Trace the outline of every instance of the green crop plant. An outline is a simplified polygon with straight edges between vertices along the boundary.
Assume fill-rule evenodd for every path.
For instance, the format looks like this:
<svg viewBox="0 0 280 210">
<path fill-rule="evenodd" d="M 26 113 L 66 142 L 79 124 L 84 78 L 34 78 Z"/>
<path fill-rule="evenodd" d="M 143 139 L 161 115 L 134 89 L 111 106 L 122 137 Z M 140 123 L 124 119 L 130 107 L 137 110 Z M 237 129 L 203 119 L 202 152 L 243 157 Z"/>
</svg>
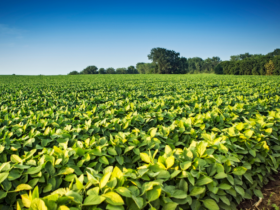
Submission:
<svg viewBox="0 0 280 210">
<path fill-rule="evenodd" d="M 240 202 L 253 196 L 262 197 L 261 187 L 268 182 L 269 176 L 278 171 L 280 162 L 280 83 L 279 77 L 204 75 L 81 75 L 77 76 L 20 76 L 16 77 L 0 76 L 0 209 L 81 210 L 102 210 L 147 209 L 178 210 L 187 209 L 198 210 L 235 209 Z"/>
<path fill-rule="evenodd" d="M 279 210 L 279 208 L 276 204 L 272 204 L 272 206 L 275 210 Z"/>
</svg>

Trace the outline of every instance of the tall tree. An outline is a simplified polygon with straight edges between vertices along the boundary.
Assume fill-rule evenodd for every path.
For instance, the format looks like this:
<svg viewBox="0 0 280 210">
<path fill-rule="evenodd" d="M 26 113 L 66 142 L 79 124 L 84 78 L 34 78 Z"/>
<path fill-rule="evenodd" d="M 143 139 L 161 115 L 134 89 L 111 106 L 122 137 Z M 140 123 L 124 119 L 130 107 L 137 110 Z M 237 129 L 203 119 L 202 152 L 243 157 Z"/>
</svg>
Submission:
<svg viewBox="0 0 280 210">
<path fill-rule="evenodd" d="M 106 74 L 106 70 L 104 68 L 100 68 L 98 72 L 100 74 Z"/>
<path fill-rule="evenodd" d="M 202 67 L 205 73 L 206 72 L 211 72 L 213 68 L 214 67 L 213 62 L 211 58 L 206 58 L 208 59 L 204 60 L 203 65 L 203 67 Z"/>
<path fill-rule="evenodd" d="M 158 72 L 162 74 L 167 74 L 171 73 L 171 65 L 167 58 L 163 56 L 162 56 L 157 59 L 157 63 L 156 63 L 158 68 Z"/>
<path fill-rule="evenodd" d="M 223 69 L 221 65 L 222 64 L 217 64 L 219 65 L 215 66 L 214 70 L 216 74 L 223 74 Z"/>
<path fill-rule="evenodd" d="M 273 75 L 280 75 L 280 55 L 275 55 L 277 56 L 274 56 L 273 60 L 274 66 Z"/>
<path fill-rule="evenodd" d="M 188 71 L 188 59 L 184 57 L 181 57 L 179 62 L 178 73 L 181 74 L 186 74 Z"/>
<path fill-rule="evenodd" d="M 97 72 L 98 68 L 95 66 L 88 66 L 88 67 L 82 70 L 81 73 L 82 74 L 97 74 Z"/>
<path fill-rule="evenodd" d="M 115 74 L 115 69 L 111 67 L 110 67 L 106 69 L 106 74 Z"/>
<path fill-rule="evenodd" d="M 240 60 L 240 56 L 238 55 L 233 55 L 231 56 L 230 57 L 230 61 L 236 61 Z"/>
<path fill-rule="evenodd" d="M 133 66 L 129 66 L 127 69 L 127 73 L 130 74 L 138 74 L 138 73 L 137 69 Z"/>
<path fill-rule="evenodd" d="M 280 48 L 276 49 L 272 52 L 267 54 L 272 57 L 279 55 L 280 55 L 280 49 L 278 49 Z"/>
<path fill-rule="evenodd" d="M 148 56 L 148 59 L 152 60 L 157 66 L 157 73 L 165 74 L 176 73 L 177 73 L 177 69 L 178 69 L 180 65 L 179 63 L 180 59 L 179 55 L 181 54 L 172 50 L 168 50 L 164 48 L 153 48 Z"/>
<path fill-rule="evenodd" d="M 269 62 L 265 64 L 266 74 L 267 75 L 272 75 L 274 70 L 275 69 L 274 64 L 272 60 L 269 61 Z"/>
<path fill-rule="evenodd" d="M 221 61 L 220 57 L 216 56 L 213 56 L 212 59 L 212 63 L 214 67 L 218 65 Z"/>
<path fill-rule="evenodd" d="M 201 68 L 204 64 L 204 62 L 202 58 L 196 57 L 192 57 L 194 58 L 189 58 L 188 61 L 188 67 L 189 73 L 200 73 L 201 69 Z"/>
<path fill-rule="evenodd" d="M 253 57 L 252 56 L 252 55 L 248 53 L 244 53 L 246 54 L 240 54 L 240 59 L 243 60 L 247 58 Z"/>
<path fill-rule="evenodd" d="M 145 74 L 146 72 L 145 71 L 144 64 L 146 63 L 142 62 L 140 62 L 136 64 L 136 67 L 137 71 L 141 74 Z"/>
</svg>

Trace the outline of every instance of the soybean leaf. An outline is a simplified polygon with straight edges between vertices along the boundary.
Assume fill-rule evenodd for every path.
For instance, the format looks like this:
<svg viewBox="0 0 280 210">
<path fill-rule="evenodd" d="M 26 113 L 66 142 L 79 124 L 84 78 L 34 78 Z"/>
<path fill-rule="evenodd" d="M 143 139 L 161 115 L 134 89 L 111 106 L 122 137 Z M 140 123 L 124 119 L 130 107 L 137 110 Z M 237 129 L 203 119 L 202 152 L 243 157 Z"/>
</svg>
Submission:
<svg viewBox="0 0 280 210">
<path fill-rule="evenodd" d="M 154 201 L 154 200 L 158 199 L 161 194 L 161 187 L 159 186 L 154 186 L 152 190 L 147 191 L 147 196 L 148 202 Z"/>
<path fill-rule="evenodd" d="M 108 192 L 108 193 L 101 195 L 106 198 L 106 202 L 107 202 L 112 205 L 124 205 L 124 202 L 121 196 L 118 194 L 114 192 Z"/>
<path fill-rule="evenodd" d="M 239 167 L 234 168 L 232 173 L 236 175 L 243 175 L 245 172 L 246 174 L 247 168 L 241 166 Z"/>
<path fill-rule="evenodd" d="M 206 199 L 204 200 L 200 200 L 202 201 L 204 206 L 208 209 L 211 210 L 219 210 L 220 209 L 216 202 L 214 200 L 210 199 Z"/>
<path fill-rule="evenodd" d="M 91 195 L 87 197 L 86 197 L 84 201 L 83 206 L 90 206 L 97 205 L 103 202 L 106 198 L 102 196 L 95 195 Z"/>
<path fill-rule="evenodd" d="M 194 186 L 190 193 L 190 196 L 196 196 L 205 192 L 205 187 L 199 187 L 195 186 L 195 188 Z"/>
<path fill-rule="evenodd" d="M 44 201 L 42 199 L 36 198 L 33 200 L 32 200 L 29 210 L 48 210 L 47 206 L 46 206 Z"/>
<path fill-rule="evenodd" d="M 197 180 L 196 185 L 200 186 L 209 184 L 210 183 L 214 181 L 209 177 L 207 176 L 202 176 Z"/>
</svg>

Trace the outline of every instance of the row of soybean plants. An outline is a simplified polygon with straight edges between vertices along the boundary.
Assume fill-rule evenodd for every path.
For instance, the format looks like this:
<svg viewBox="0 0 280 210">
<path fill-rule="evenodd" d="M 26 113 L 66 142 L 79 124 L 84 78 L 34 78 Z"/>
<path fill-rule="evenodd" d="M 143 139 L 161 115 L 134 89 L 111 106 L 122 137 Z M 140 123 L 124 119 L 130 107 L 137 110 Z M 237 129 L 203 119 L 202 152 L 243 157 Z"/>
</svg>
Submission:
<svg viewBox="0 0 280 210">
<path fill-rule="evenodd" d="M 280 114 L 279 96 L 280 92 L 278 78 L 221 76 L 211 75 L 187 75 L 183 76 L 171 75 L 139 75 L 125 76 L 96 75 L 90 76 L 29 77 L 1 78 L 0 95 L 0 209 L 72 209 L 106 209 L 111 210 L 134 209 L 198 209 L 233 209 L 244 199 L 249 199 L 254 195 L 262 198 L 261 187 L 268 182 L 270 175 L 278 171 L 280 160 L 279 156 L 280 144 L 279 138 Z"/>
</svg>

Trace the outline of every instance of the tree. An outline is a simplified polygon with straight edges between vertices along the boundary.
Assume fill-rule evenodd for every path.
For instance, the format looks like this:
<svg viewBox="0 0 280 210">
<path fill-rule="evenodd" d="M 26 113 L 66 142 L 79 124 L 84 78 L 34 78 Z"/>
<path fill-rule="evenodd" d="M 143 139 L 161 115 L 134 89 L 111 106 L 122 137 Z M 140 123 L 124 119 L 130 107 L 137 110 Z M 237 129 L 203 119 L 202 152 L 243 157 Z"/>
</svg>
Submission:
<svg viewBox="0 0 280 210">
<path fill-rule="evenodd" d="M 89 66 L 80 72 L 82 73 L 80 74 L 97 74 L 98 72 L 97 73 L 98 68 L 95 66 Z"/>
<path fill-rule="evenodd" d="M 280 55 L 276 55 L 278 56 L 274 56 L 273 61 L 275 68 L 273 71 L 273 74 L 276 75 L 280 75 Z"/>
<path fill-rule="evenodd" d="M 238 55 L 233 55 L 231 56 L 230 57 L 230 61 L 236 61 L 240 60 L 240 56 Z"/>
<path fill-rule="evenodd" d="M 67 75 L 78 75 L 79 73 L 79 72 L 75 70 L 76 71 L 72 71 Z"/>
<path fill-rule="evenodd" d="M 106 74 L 115 74 L 116 73 L 114 68 L 110 67 L 106 69 Z"/>
<path fill-rule="evenodd" d="M 235 56 L 231 56 L 231 60 L 229 61 L 225 61 L 221 62 L 221 65 L 223 69 L 223 73 L 225 74 L 240 75 L 280 75 L 280 49 L 275 49 L 274 51 L 269 53 L 265 55 L 259 54 L 250 54 L 248 53 L 242 54 Z M 239 59 L 234 59 L 237 58 Z"/>
<path fill-rule="evenodd" d="M 137 69 L 133 66 L 129 66 L 127 69 L 127 73 L 130 74 L 138 74 L 138 73 Z"/>
<path fill-rule="evenodd" d="M 269 56 L 274 57 L 275 56 L 280 55 L 280 49 L 276 49 L 272 52 L 267 54 Z"/>
<path fill-rule="evenodd" d="M 213 56 L 212 59 L 212 63 L 213 67 L 216 67 L 221 61 L 220 57 L 216 56 Z"/>
<path fill-rule="evenodd" d="M 140 62 L 136 64 L 136 68 L 139 73 L 141 74 L 145 74 L 146 73 L 144 68 L 143 68 L 145 63 L 141 62 Z"/>
<path fill-rule="evenodd" d="M 265 64 L 266 74 L 267 75 L 272 75 L 274 70 L 275 69 L 274 64 L 272 60 L 269 60 L 269 62 Z"/>
<path fill-rule="evenodd" d="M 152 60 L 155 65 L 156 63 L 157 68 L 156 69 L 156 73 L 164 74 L 177 73 L 180 65 L 179 63 L 180 61 L 180 56 L 179 58 L 180 53 L 178 53 L 172 50 L 168 50 L 164 48 L 153 48 L 148 56 L 148 59 Z"/>
<path fill-rule="evenodd" d="M 255 66 L 252 70 L 252 75 L 259 75 L 261 73 L 258 71 L 258 67 Z"/>
<path fill-rule="evenodd" d="M 167 74 L 171 73 L 171 67 L 172 67 L 169 61 L 163 56 L 162 56 L 158 58 L 157 61 L 157 65 L 158 69 L 157 67 L 158 71 L 156 71 L 162 74 Z"/>
<path fill-rule="evenodd" d="M 100 68 L 98 72 L 100 74 L 106 74 L 106 70 L 104 68 Z"/>
<path fill-rule="evenodd" d="M 219 65 L 215 66 L 214 71 L 216 74 L 223 74 L 223 69 L 221 64 L 217 64 Z"/>
<path fill-rule="evenodd" d="M 204 60 L 203 67 L 202 68 L 204 72 L 211 72 L 214 67 L 213 63 L 211 58 L 206 58 L 208 59 Z"/>
<path fill-rule="evenodd" d="M 241 54 L 239 55 L 241 60 L 243 60 L 247 58 L 250 58 L 252 55 L 248 53 L 244 53 L 246 54 Z"/>
<path fill-rule="evenodd" d="M 201 63 L 197 62 L 196 61 L 195 66 L 196 69 L 194 73 L 201 73 Z"/>
<path fill-rule="evenodd" d="M 192 57 L 194 58 L 189 58 L 188 61 L 188 72 L 191 73 L 200 73 L 201 67 L 204 66 L 204 62 L 202 58 L 196 57 Z"/>
<path fill-rule="evenodd" d="M 157 73 L 156 70 L 156 64 L 152 63 L 146 63 L 140 62 L 142 63 L 137 63 L 136 66 L 137 71 L 141 74 L 146 74 Z"/>
<path fill-rule="evenodd" d="M 188 71 L 188 62 L 187 58 L 183 57 L 181 57 L 179 61 L 179 65 L 178 72 L 180 74 L 186 74 Z"/>
<path fill-rule="evenodd" d="M 116 74 L 126 74 L 127 72 L 126 68 L 117 68 L 116 70 Z"/>
</svg>

